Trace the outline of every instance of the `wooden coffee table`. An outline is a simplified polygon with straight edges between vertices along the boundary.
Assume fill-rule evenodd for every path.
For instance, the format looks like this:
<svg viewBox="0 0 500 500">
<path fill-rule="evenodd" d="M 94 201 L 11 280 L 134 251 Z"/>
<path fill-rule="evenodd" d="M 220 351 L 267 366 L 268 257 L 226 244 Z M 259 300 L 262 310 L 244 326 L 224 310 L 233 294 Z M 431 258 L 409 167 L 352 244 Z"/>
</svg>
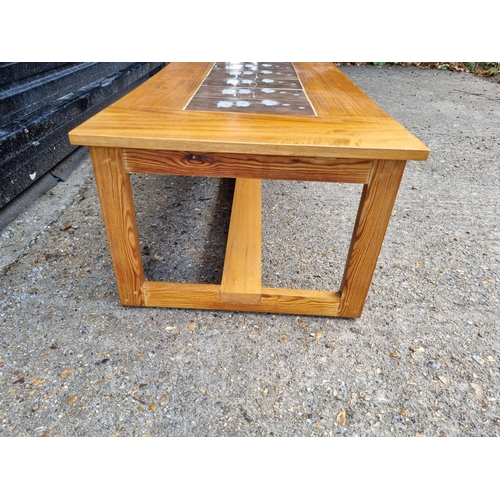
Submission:
<svg viewBox="0 0 500 500">
<path fill-rule="evenodd" d="M 430 152 L 427 147 L 381 109 L 330 63 L 170 63 L 167 67 L 135 90 L 73 130 L 69 133 L 71 144 L 89 146 L 121 302 L 128 306 L 139 306 L 231 310 L 325 316 L 360 317 L 407 160 L 426 160 Z M 261 179 L 297 180 L 364 184 L 340 290 L 328 291 L 270 288 L 261 285 Z M 132 173 L 235 178 L 236 184 L 221 284 L 186 284 L 145 280 L 130 179 Z"/>
</svg>

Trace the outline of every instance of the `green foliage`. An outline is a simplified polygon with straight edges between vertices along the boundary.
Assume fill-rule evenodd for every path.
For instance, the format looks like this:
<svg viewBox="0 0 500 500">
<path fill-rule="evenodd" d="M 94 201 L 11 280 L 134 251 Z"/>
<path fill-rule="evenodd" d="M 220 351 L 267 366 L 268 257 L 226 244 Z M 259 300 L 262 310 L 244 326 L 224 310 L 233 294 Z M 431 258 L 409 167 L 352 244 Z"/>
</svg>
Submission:
<svg viewBox="0 0 500 500">
<path fill-rule="evenodd" d="M 498 76 L 500 73 L 500 62 L 468 62 L 464 63 L 468 70 L 473 73 L 485 76 Z"/>
</svg>

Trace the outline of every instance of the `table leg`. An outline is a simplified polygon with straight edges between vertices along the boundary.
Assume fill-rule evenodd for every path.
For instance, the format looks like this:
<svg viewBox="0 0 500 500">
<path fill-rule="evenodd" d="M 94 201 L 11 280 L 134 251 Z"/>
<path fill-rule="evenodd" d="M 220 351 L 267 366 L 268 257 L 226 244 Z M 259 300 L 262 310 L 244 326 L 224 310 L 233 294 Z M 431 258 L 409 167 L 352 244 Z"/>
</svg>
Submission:
<svg viewBox="0 0 500 500">
<path fill-rule="evenodd" d="M 120 299 L 122 305 L 143 306 L 144 302 L 143 292 L 144 276 L 135 212 L 129 175 L 124 171 L 122 152 L 119 148 L 91 147 L 90 152 L 102 211 L 107 233 Z"/>
<path fill-rule="evenodd" d="M 406 161 L 383 160 L 374 160 L 369 179 L 363 190 L 349 250 L 343 278 L 340 290 L 340 303 L 338 315 L 342 317 L 360 317 L 363 309 L 382 244 L 384 238 L 405 166 Z"/>
</svg>

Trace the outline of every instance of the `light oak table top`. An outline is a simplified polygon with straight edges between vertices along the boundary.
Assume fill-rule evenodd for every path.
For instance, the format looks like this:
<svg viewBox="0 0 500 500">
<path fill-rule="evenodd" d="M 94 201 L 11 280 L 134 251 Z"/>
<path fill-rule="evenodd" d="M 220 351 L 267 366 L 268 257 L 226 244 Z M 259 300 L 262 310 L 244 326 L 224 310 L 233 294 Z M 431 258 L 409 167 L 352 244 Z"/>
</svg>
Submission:
<svg viewBox="0 0 500 500">
<path fill-rule="evenodd" d="M 378 106 L 349 80 L 336 66 L 330 63 L 293 63 L 296 74 L 316 115 L 281 114 L 271 113 L 270 107 L 252 112 L 235 112 L 236 107 L 212 111 L 196 109 L 188 106 L 195 93 L 212 70 L 214 63 L 172 63 L 138 88 L 70 132 L 69 136 L 72 144 L 79 145 L 201 152 L 320 157 L 383 159 L 404 160 L 426 160 L 430 151 L 424 144 Z M 274 82 L 275 89 L 282 85 Z"/>
</svg>

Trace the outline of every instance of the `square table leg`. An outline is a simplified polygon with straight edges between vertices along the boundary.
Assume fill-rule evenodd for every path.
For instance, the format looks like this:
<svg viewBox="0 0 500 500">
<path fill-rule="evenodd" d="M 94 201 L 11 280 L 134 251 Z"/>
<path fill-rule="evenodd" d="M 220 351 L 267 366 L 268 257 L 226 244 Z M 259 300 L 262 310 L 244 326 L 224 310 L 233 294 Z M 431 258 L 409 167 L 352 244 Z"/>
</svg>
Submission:
<svg viewBox="0 0 500 500">
<path fill-rule="evenodd" d="M 364 185 L 347 259 L 340 290 L 340 302 L 338 315 L 342 317 L 360 317 L 364 306 L 383 241 L 405 167 L 407 161 L 383 160 L 374 160 L 368 183 Z"/>
<path fill-rule="evenodd" d="M 129 174 L 125 172 L 123 163 L 122 150 L 118 148 L 91 147 L 90 152 L 105 225 L 120 298 L 122 305 L 137 306 L 144 305 L 143 289 L 144 275 L 138 231 Z"/>
</svg>

